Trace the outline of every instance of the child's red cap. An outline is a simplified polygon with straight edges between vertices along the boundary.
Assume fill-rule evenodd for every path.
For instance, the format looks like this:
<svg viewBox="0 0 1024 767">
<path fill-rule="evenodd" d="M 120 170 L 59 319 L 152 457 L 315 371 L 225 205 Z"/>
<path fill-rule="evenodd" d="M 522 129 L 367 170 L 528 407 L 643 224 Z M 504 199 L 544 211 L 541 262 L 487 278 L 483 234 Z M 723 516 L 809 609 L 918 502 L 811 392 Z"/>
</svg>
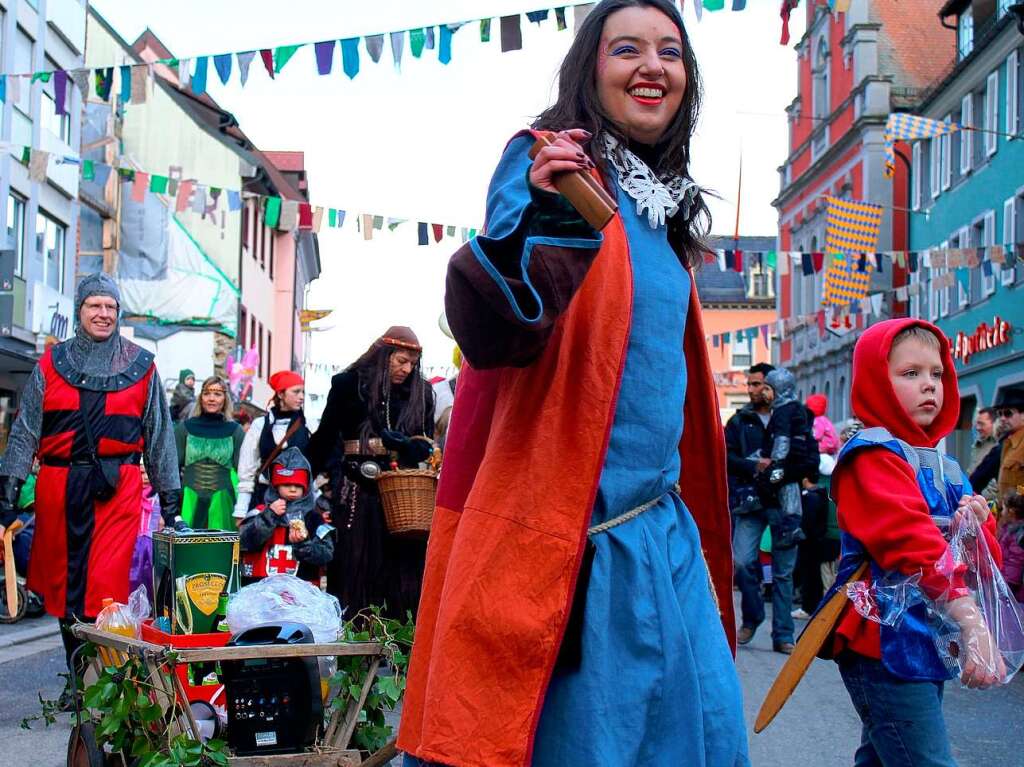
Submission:
<svg viewBox="0 0 1024 767">
<path fill-rule="evenodd" d="M 272 466 L 271 479 L 271 484 L 276 487 L 282 485 L 298 485 L 302 486 L 305 492 L 309 491 L 310 476 L 308 471 L 300 468 L 289 468 L 276 463 Z"/>
</svg>

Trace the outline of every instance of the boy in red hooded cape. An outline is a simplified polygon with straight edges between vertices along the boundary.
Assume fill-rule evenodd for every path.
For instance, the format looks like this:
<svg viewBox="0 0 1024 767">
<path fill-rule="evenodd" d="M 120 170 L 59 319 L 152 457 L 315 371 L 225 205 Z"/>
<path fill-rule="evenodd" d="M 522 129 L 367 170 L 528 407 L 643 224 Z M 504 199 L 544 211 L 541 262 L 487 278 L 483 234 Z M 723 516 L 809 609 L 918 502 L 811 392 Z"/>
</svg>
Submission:
<svg viewBox="0 0 1024 767">
<path fill-rule="evenodd" d="M 976 515 L 989 548 L 998 563 L 995 523 L 983 498 L 977 496 L 957 463 L 934 448 L 954 428 L 959 416 L 959 397 L 955 370 L 947 339 L 934 325 L 917 319 L 895 319 L 876 324 L 862 334 L 853 352 L 852 409 L 867 427 L 845 444 L 831 480 L 843 541 L 839 576 L 825 600 L 846 583 L 865 558 L 871 564 L 866 584 L 893 583 L 902 576 L 918 578 L 917 587 L 934 609 L 959 626 L 962 667 L 961 681 L 969 687 L 988 687 L 1001 681 L 1006 672 L 985 621 L 966 584 L 964 566 L 956 563 L 940 525 L 961 522 L 966 514 Z M 864 729 L 855 764 L 922 764 L 954 766 L 941 709 L 943 683 L 954 676 L 938 653 L 926 603 L 920 601 L 906 608 L 899 622 L 868 620 L 849 603 L 837 624 L 831 650 Z"/>
</svg>

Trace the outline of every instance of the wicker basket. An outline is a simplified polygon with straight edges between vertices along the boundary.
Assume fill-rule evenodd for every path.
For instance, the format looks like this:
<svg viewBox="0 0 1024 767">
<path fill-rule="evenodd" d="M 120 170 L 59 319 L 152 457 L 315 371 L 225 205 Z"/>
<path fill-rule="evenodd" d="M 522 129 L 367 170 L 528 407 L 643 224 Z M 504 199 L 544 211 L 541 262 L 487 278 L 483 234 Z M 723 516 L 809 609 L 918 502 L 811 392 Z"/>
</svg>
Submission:
<svg viewBox="0 0 1024 767">
<path fill-rule="evenodd" d="M 381 473 L 377 480 L 388 530 L 393 535 L 407 537 L 426 538 L 429 534 L 434 509 L 437 481 L 437 472 L 429 469 L 401 469 Z"/>
</svg>

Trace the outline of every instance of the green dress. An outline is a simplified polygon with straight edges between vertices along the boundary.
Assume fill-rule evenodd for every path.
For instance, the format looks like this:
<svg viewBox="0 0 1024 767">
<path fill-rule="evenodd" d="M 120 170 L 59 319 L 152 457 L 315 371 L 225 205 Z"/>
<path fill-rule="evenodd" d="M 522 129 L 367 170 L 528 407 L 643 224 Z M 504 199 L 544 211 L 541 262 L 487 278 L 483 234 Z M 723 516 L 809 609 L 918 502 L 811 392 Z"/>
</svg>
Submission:
<svg viewBox="0 0 1024 767">
<path fill-rule="evenodd" d="M 175 425 L 175 432 L 179 464 L 182 471 L 182 518 L 191 528 L 234 531 L 236 527 L 232 514 L 237 495 L 237 467 L 244 431 L 237 422 L 227 421 L 219 414 L 202 414 Z"/>
</svg>

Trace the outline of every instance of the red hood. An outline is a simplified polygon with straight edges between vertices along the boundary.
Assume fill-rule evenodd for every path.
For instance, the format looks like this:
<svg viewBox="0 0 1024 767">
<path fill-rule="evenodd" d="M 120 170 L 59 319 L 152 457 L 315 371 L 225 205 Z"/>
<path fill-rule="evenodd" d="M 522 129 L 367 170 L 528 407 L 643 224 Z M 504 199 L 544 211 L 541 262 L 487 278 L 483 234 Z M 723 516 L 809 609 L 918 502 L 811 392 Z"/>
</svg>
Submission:
<svg viewBox="0 0 1024 767">
<path fill-rule="evenodd" d="M 807 408 L 811 410 L 813 414 L 817 417 L 825 415 L 827 410 L 828 402 L 827 397 L 823 394 L 813 394 L 808 397 L 805 404 Z"/>
<path fill-rule="evenodd" d="M 882 426 L 899 438 L 915 446 L 932 447 L 953 430 L 958 420 L 960 401 L 954 363 L 946 336 L 933 324 L 919 319 L 905 318 L 884 321 L 871 326 L 858 338 L 853 355 L 853 374 L 851 398 L 854 413 L 867 427 Z M 902 331 L 913 326 L 925 328 L 937 336 L 944 368 L 943 378 L 944 392 L 942 409 L 930 426 L 924 428 L 916 424 L 898 402 L 887 373 L 888 357 L 893 339 Z"/>
</svg>

